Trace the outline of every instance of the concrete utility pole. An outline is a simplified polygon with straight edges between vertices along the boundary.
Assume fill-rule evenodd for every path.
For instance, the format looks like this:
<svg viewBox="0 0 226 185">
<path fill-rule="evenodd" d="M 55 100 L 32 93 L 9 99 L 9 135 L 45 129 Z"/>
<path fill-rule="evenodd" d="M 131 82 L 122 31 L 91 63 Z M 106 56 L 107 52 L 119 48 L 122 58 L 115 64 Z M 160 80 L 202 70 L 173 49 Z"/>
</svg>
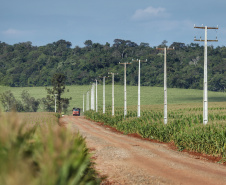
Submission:
<svg viewBox="0 0 226 185">
<path fill-rule="evenodd" d="M 89 91 L 87 91 L 86 98 L 87 98 L 86 103 L 86 109 L 88 112 L 89 108 Z"/>
<path fill-rule="evenodd" d="M 85 104 L 84 106 L 85 101 L 84 98 L 85 98 L 84 95 L 85 96 L 83 92 L 83 112 L 84 114 L 84 108 Z"/>
<path fill-rule="evenodd" d="M 58 94 L 55 94 L 55 114 L 56 112 L 56 98 Z"/>
<path fill-rule="evenodd" d="M 126 94 L 127 96 L 126 87 L 126 65 L 131 64 L 131 63 L 126 62 L 124 63 L 120 63 L 120 62 L 118 63 L 124 65 L 124 119 L 127 114 L 127 101 Z"/>
<path fill-rule="evenodd" d="M 108 72 L 108 74 L 112 75 L 112 116 L 114 116 L 114 75 L 115 75 L 119 74 L 117 73 Z"/>
<path fill-rule="evenodd" d="M 166 54 L 166 50 L 172 50 L 175 48 L 169 48 L 163 47 L 165 48 L 156 48 L 159 50 L 164 50 L 164 124 L 167 124 L 167 69 L 166 56 L 167 58 Z"/>
<path fill-rule="evenodd" d="M 103 79 L 103 114 L 105 114 L 105 80 L 106 76 L 104 76 Z"/>
<path fill-rule="evenodd" d="M 95 110 L 95 109 L 94 103 L 95 105 L 94 100 L 95 102 L 94 97 L 95 91 L 94 93 L 95 89 L 95 85 L 93 82 L 91 89 L 91 110 Z"/>
<path fill-rule="evenodd" d="M 96 112 L 98 112 L 98 107 L 97 94 L 97 79 L 96 81 Z"/>
<path fill-rule="evenodd" d="M 208 86 L 207 75 L 207 42 L 218 42 L 217 37 L 216 40 L 207 40 L 207 29 L 218 29 L 218 25 L 217 27 L 211 27 L 203 26 L 199 27 L 194 25 L 194 28 L 203 29 L 205 29 L 205 38 L 204 40 L 200 39 L 202 38 L 198 39 L 197 40 L 195 36 L 194 41 L 200 41 L 204 41 L 204 46 L 205 44 L 204 51 L 204 78 L 203 95 L 203 123 L 204 125 L 208 123 L 208 89 L 207 84 Z"/>
<path fill-rule="evenodd" d="M 139 59 L 135 60 L 139 63 L 138 72 L 138 106 L 137 113 L 137 117 L 140 117 L 140 62 L 147 62 L 147 58 L 146 60 L 137 60 Z"/>
</svg>

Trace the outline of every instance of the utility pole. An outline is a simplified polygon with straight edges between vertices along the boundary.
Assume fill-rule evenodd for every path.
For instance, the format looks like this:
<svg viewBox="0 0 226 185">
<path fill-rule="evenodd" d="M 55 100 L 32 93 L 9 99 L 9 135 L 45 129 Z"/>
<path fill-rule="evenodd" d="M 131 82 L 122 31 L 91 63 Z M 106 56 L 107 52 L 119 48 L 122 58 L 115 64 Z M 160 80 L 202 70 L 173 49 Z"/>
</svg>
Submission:
<svg viewBox="0 0 226 185">
<path fill-rule="evenodd" d="M 98 112 L 98 107 L 97 94 L 97 78 L 96 80 L 96 112 Z"/>
<path fill-rule="evenodd" d="M 87 91 L 86 98 L 87 98 L 86 105 L 86 109 L 88 112 L 89 108 L 89 91 Z"/>
<path fill-rule="evenodd" d="M 167 69 L 166 56 L 167 58 L 166 54 L 166 51 L 169 50 L 174 50 L 174 48 L 169 48 L 163 47 L 165 48 L 156 48 L 159 50 L 164 50 L 164 124 L 167 124 Z"/>
<path fill-rule="evenodd" d="M 115 75 L 119 74 L 117 73 L 108 72 L 108 74 L 112 75 L 112 116 L 114 116 L 114 75 Z"/>
<path fill-rule="evenodd" d="M 56 98 L 58 94 L 55 94 L 55 114 L 56 112 Z"/>
<path fill-rule="evenodd" d="M 104 76 L 103 79 L 103 114 L 105 114 L 105 80 L 106 76 Z"/>
<path fill-rule="evenodd" d="M 207 42 L 218 42 L 217 38 L 216 36 L 216 40 L 207 40 L 207 30 L 210 29 L 218 29 L 218 25 L 217 27 L 211 27 L 203 26 L 199 27 L 194 25 L 194 28 L 203 29 L 205 29 L 205 38 L 204 40 L 200 39 L 202 38 L 198 39 L 197 40 L 195 36 L 194 41 L 200 41 L 204 41 L 204 46 L 205 44 L 204 51 L 204 75 L 203 98 L 203 123 L 204 125 L 208 123 L 208 89 L 207 84 L 208 86 L 207 75 Z"/>
<path fill-rule="evenodd" d="M 93 82 L 91 89 L 91 110 L 95 110 L 94 101 L 94 96 L 95 86 Z"/>
<path fill-rule="evenodd" d="M 83 92 L 83 114 L 84 112 L 84 101 L 85 103 L 84 96 L 85 96 Z"/>
<path fill-rule="evenodd" d="M 138 67 L 139 65 L 138 70 L 138 106 L 137 113 L 137 117 L 140 117 L 140 62 L 147 62 L 147 58 L 146 60 L 137 60 L 139 59 L 135 60 L 139 63 Z"/>
<path fill-rule="evenodd" d="M 124 65 L 124 119 L 127 114 L 127 101 L 126 94 L 127 96 L 126 87 L 126 65 L 131 64 L 131 63 L 126 62 L 124 63 L 120 63 L 120 62 L 118 63 Z"/>
<path fill-rule="evenodd" d="M 105 80 L 106 76 L 103 76 L 103 114 L 105 114 Z M 101 78 L 101 76 L 98 77 Z"/>
</svg>

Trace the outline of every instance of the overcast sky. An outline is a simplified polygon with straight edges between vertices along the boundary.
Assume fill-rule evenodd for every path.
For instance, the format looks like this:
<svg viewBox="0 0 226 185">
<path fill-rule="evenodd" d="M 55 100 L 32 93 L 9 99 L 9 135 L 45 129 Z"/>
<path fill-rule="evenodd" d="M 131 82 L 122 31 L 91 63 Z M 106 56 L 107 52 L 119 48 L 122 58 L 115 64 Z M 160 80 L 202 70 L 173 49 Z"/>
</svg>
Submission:
<svg viewBox="0 0 226 185">
<path fill-rule="evenodd" d="M 114 39 L 119 39 L 130 40 L 139 44 L 142 42 L 148 43 L 152 46 L 156 46 L 162 43 L 163 40 L 167 40 L 169 45 L 175 42 L 182 42 L 189 45 L 194 40 L 194 36 L 204 38 L 204 30 L 194 29 L 194 24 L 206 26 L 215 26 L 219 25 L 219 30 L 208 30 L 208 39 L 214 39 L 218 36 L 219 43 L 207 43 L 216 46 L 226 46 L 226 0 L 0 0 L 1 4 L 0 9 L 0 41 L 5 42 L 9 44 L 13 44 L 21 42 L 31 41 L 33 46 L 39 46 L 54 42 L 63 39 L 72 43 L 72 47 L 78 46 L 83 47 L 86 40 L 91 40 L 95 43 L 105 44 L 106 42 L 113 43 Z"/>
</svg>

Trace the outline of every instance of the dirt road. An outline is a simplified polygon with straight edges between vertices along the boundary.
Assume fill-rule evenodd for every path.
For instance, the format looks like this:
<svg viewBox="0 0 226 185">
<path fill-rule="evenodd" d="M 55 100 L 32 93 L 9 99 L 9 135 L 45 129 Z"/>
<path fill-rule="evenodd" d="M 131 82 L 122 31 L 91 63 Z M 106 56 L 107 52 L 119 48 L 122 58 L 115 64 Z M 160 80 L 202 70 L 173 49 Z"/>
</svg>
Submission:
<svg viewBox="0 0 226 185">
<path fill-rule="evenodd" d="M 111 131 L 109 128 L 99 126 L 97 123 L 87 120 L 81 117 L 64 116 L 61 121 L 68 124 L 65 125 L 74 132 L 79 131 L 86 139 L 88 147 L 93 151 L 96 164 L 96 168 L 100 174 L 107 176 L 109 181 L 115 184 L 168 184 L 195 184 L 199 185 L 203 184 L 208 185 L 218 185 L 216 184 L 226 185 L 226 166 L 201 160 L 196 159 L 188 154 L 172 150 L 165 144 L 160 144 L 131 137 Z"/>
</svg>

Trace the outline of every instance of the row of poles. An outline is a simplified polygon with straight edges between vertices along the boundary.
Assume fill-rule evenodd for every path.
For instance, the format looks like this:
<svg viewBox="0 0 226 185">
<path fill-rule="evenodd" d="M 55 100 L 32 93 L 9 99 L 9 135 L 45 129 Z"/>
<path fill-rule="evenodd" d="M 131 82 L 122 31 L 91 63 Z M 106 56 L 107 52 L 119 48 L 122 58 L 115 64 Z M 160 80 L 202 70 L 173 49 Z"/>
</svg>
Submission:
<svg viewBox="0 0 226 185">
<path fill-rule="evenodd" d="M 156 48 L 159 50 L 164 50 L 164 123 L 167 124 L 167 79 L 166 60 L 166 50 L 173 50 L 170 48 Z M 140 88 L 140 74 L 141 74 L 140 70 L 141 62 L 147 62 L 147 58 L 146 60 L 138 60 L 138 59 L 134 61 L 137 61 L 138 63 L 138 98 L 137 113 L 137 117 L 140 117 L 140 105 L 141 107 L 140 98 L 141 93 Z M 126 65 L 131 64 L 131 63 L 126 62 L 124 63 L 118 63 L 124 65 L 124 119 L 127 114 L 127 99 L 126 80 Z M 112 116 L 114 116 L 114 76 L 118 74 L 119 73 L 114 73 L 110 72 L 107 74 L 112 75 Z M 105 80 L 106 76 L 104 76 L 103 79 L 103 114 L 105 114 Z M 91 93 L 91 110 L 95 110 L 94 107 L 94 84 L 92 84 Z M 89 91 L 87 91 L 86 110 L 89 110 Z M 96 82 L 96 112 L 98 111 L 97 101 L 97 79 Z M 84 98 L 85 100 L 85 94 L 83 94 L 83 113 L 85 109 Z"/>
<path fill-rule="evenodd" d="M 91 90 L 89 91 L 86 92 L 86 110 L 89 110 L 90 105 L 89 104 L 89 96 L 90 91 L 91 91 L 91 110 L 96 110 L 96 112 L 98 111 L 97 96 L 97 79 L 96 82 L 96 109 L 94 109 L 94 84 L 92 84 Z M 126 81 L 126 65 L 131 64 L 131 63 L 126 62 L 124 63 L 118 63 L 124 65 L 124 118 L 127 114 L 127 98 Z M 139 68 L 138 71 L 138 104 L 137 117 L 140 117 L 140 62 L 145 62 L 141 60 L 136 60 L 138 63 Z M 107 74 L 112 75 L 112 116 L 114 116 L 114 76 L 118 74 L 118 73 L 109 72 L 109 73 Z M 106 76 L 104 76 L 103 79 L 103 114 L 105 114 L 105 80 Z M 85 109 L 85 94 L 83 94 L 83 113 Z"/>
<path fill-rule="evenodd" d="M 203 29 L 205 29 L 205 38 L 204 40 L 200 39 L 196 39 L 196 36 L 194 40 L 194 41 L 204 41 L 204 46 L 205 44 L 204 51 L 204 76 L 203 97 L 203 124 L 207 124 L 208 122 L 208 98 L 207 89 L 208 91 L 207 84 L 207 42 L 217 42 L 218 40 L 207 40 L 207 30 L 210 29 L 218 29 L 218 25 L 217 27 L 210 27 L 204 26 L 198 27 L 194 25 L 194 28 Z M 166 55 L 166 51 L 168 50 L 172 50 L 175 48 L 169 48 L 163 47 L 165 48 L 156 48 L 159 50 L 164 50 L 164 124 L 167 124 L 167 70 Z M 127 99 L 126 94 L 127 96 L 126 87 L 126 65 L 131 64 L 131 63 L 126 62 L 124 63 L 118 63 L 124 65 L 124 119 L 127 114 Z M 138 100 L 137 113 L 137 117 L 140 117 L 140 62 L 147 62 L 147 60 L 143 61 L 137 59 L 138 65 Z M 112 116 L 114 116 L 114 75 L 119 73 L 114 73 L 110 72 L 109 75 L 112 75 Z M 103 114 L 105 114 L 105 80 L 106 76 L 104 76 L 103 79 Z M 92 84 L 91 93 L 91 109 L 94 110 L 94 84 Z M 86 110 L 89 110 L 89 91 L 87 91 L 86 96 L 87 96 L 86 105 Z M 96 112 L 98 111 L 97 98 L 97 79 L 96 82 Z M 85 94 L 83 94 L 83 113 L 85 109 L 84 104 Z"/>
</svg>

